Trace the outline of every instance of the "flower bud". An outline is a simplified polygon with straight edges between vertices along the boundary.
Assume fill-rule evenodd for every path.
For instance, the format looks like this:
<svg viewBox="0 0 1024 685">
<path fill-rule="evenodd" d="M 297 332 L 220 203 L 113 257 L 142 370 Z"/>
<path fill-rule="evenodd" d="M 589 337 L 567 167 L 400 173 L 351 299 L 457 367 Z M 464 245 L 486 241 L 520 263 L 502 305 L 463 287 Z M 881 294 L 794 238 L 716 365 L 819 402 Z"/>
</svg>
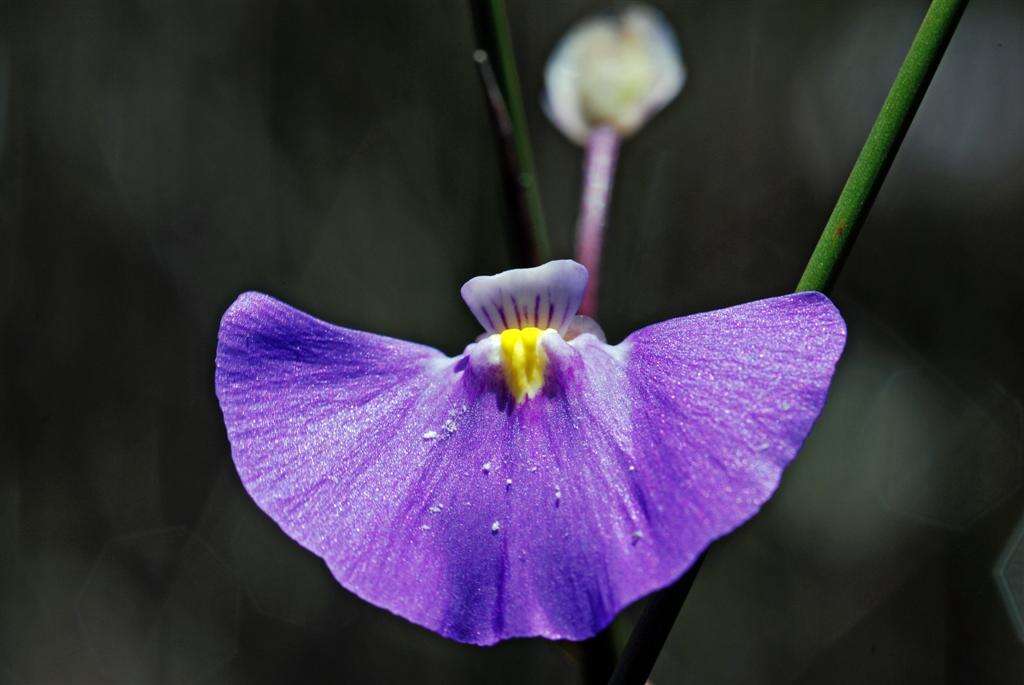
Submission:
<svg viewBox="0 0 1024 685">
<path fill-rule="evenodd" d="M 592 129 L 602 126 L 611 126 L 622 136 L 631 135 L 678 94 L 685 80 L 685 71 L 677 42 L 671 28 L 659 12 L 646 6 L 632 5 L 617 13 L 607 13 L 587 18 L 572 27 L 555 48 L 545 69 L 545 110 L 552 122 L 571 140 L 582 144 Z"/>
</svg>

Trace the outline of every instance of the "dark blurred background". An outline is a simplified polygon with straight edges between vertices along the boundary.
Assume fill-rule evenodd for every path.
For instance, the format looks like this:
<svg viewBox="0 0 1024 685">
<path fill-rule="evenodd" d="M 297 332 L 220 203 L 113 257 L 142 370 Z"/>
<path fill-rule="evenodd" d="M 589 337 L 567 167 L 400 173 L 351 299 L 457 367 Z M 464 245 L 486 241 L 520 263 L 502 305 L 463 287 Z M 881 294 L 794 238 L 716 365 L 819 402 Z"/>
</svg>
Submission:
<svg viewBox="0 0 1024 685">
<path fill-rule="evenodd" d="M 261 289 L 328 320 L 458 351 L 478 333 L 457 292 L 464 279 L 508 267 L 498 163 L 474 66 L 471 20 L 465 2 L 339 2 L 335 0 L 7 0 L 0 11 L 0 416 L 0 683 L 576 682 L 574 654 L 557 643 L 523 639 L 485 650 L 451 643 L 357 599 L 334 583 L 322 562 L 290 541 L 245 495 L 233 469 L 212 383 L 218 317 L 241 290 Z M 849 344 L 823 417 L 764 514 L 713 548 L 653 675 L 656 683 L 1024 683 L 1024 510 L 1022 445 L 1024 248 L 1024 2 L 977 0 L 970 5 L 833 296 L 849 322 Z M 624 147 L 611 216 L 600 318 L 612 340 L 656 320 L 791 291 L 928 4 L 922 1 L 666 2 L 659 3 L 679 33 L 690 76 L 681 97 Z M 553 244 L 559 256 L 570 255 L 582 156 L 547 123 L 537 105 L 546 54 L 572 22 L 606 3 L 512 0 L 510 12 Z M 619 640 L 627 635 L 635 608 L 613 626 Z"/>
</svg>

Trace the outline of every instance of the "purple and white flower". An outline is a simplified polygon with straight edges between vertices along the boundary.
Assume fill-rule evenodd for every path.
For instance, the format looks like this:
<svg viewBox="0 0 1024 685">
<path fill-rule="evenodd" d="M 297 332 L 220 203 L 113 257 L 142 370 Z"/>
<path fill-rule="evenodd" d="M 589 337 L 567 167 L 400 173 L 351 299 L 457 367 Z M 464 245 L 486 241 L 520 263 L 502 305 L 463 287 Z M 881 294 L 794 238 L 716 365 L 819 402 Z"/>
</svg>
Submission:
<svg viewBox="0 0 1024 685">
<path fill-rule="evenodd" d="M 706 547 L 753 516 L 772 494 L 822 408 L 845 338 L 845 323 L 826 296 L 808 291 L 653 324 L 610 346 L 595 321 L 576 315 L 588 276 L 582 265 L 566 260 L 469 280 L 461 294 L 486 333 L 453 358 L 426 346 L 327 324 L 260 293 L 243 293 L 222 318 L 217 354 L 216 385 L 239 477 L 255 501 L 297 542 L 323 558 L 340 584 L 368 601 L 448 637 L 480 645 L 520 636 L 584 639 L 603 629 L 627 604 L 678 579 Z"/>
</svg>

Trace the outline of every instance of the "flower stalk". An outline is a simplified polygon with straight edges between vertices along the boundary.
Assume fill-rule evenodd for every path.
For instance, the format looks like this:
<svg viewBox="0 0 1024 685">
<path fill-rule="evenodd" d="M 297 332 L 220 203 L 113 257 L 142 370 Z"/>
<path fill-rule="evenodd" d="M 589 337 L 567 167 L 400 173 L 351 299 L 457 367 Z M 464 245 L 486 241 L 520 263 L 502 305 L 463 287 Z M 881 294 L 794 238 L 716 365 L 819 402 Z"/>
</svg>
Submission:
<svg viewBox="0 0 1024 685">
<path fill-rule="evenodd" d="M 912 43 L 813 253 L 796 288 L 797 292 L 815 290 L 827 292 L 833 285 L 874 201 L 967 4 L 967 0 L 933 0 Z M 700 565 L 700 560 L 673 585 L 653 596 L 630 636 L 611 682 L 617 685 L 640 685 L 647 680 L 694 581 Z"/>
<path fill-rule="evenodd" d="M 588 316 L 595 316 L 597 309 L 600 266 L 605 226 L 610 200 L 621 137 L 613 127 L 606 125 L 594 129 L 586 140 L 580 208 L 577 227 L 576 259 L 586 267 L 590 276 L 579 313 Z"/>
<path fill-rule="evenodd" d="M 510 149 L 504 142 L 501 129 L 495 121 L 495 128 L 500 152 L 503 157 L 503 167 L 512 171 L 505 174 L 505 195 L 511 214 L 519 225 L 515 228 L 526 238 L 525 260 L 537 265 L 550 260 L 550 250 L 546 226 L 544 219 L 525 111 L 504 0 L 470 0 L 478 47 L 493 59 L 498 83 L 507 111 L 513 144 Z M 488 93 L 488 98 L 493 108 L 493 97 Z"/>
</svg>

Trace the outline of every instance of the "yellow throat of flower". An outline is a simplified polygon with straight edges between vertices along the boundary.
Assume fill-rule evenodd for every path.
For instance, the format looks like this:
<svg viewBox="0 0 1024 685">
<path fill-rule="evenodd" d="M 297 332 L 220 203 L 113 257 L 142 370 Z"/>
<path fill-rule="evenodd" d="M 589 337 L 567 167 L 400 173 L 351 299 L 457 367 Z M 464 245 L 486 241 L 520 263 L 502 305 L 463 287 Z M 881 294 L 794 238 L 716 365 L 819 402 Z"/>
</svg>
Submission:
<svg viewBox="0 0 1024 685">
<path fill-rule="evenodd" d="M 500 334 L 501 358 L 504 374 L 509 391 L 515 398 L 517 403 L 521 403 L 527 398 L 534 398 L 543 386 L 545 368 L 547 364 L 547 357 L 539 342 L 541 336 L 544 331 L 535 327 L 505 329 Z"/>
</svg>

